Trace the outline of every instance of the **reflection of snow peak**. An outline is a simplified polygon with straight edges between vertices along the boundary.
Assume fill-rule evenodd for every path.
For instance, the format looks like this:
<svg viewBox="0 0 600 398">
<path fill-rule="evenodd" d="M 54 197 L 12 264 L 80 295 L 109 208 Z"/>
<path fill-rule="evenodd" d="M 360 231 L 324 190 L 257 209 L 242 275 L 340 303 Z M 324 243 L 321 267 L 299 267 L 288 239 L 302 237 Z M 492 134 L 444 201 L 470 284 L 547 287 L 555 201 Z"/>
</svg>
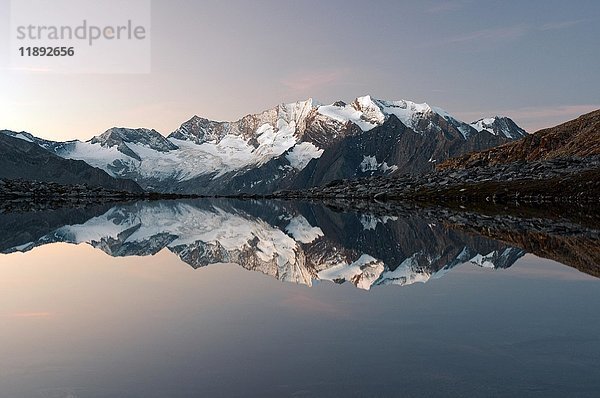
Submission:
<svg viewBox="0 0 600 398">
<path fill-rule="evenodd" d="M 312 227 L 310 224 L 303 216 L 300 215 L 293 218 L 290 222 L 286 228 L 286 232 L 287 232 L 297 241 L 303 243 L 310 243 L 319 237 L 324 236 L 322 230 L 318 227 Z"/>
<path fill-rule="evenodd" d="M 340 281 L 350 281 L 359 288 L 369 290 L 375 281 L 384 270 L 384 264 L 380 261 L 368 255 L 364 254 L 357 260 L 350 264 L 341 264 L 322 271 L 318 275 L 318 277 L 323 280 Z"/>
<path fill-rule="evenodd" d="M 407 285 L 439 277 L 458 265 L 467 263 L 490 268 L 509 265 L 524 253 L 512 247 L 491 251 L 483 255 L 468 247 L 442 247 L 443 253 L 457 253 L 453 257 L 421 249 L 414 253 L 403 254 L 398 265 L 388 264 L 368 253 L 361 253 L 353 248 L 345 248 L 337 243 L 337 237 L 327 237 L 320 227 L 314 226 L 302 215 L 277 207 L 283 213 L 276 219 L 284 224 L 277 227 L 237 209 L 212 205 L 197 206 L 180 202 L 139 203 L 115 206 L 104 214 L 90 219 L 83 224 L 63 226 L 33 242 L 17 246 L 8 251 L 26 251 L 42 244 L 56 242 L 87 243 L 113 256 L 152 255 L 166 247 L 194 267 L 217 263 L 234 262 L 249 270 L 258 271 L 285 281 L 311 285 L 314 279 L 328 280 L 338 283 L 349 282 L 362 289 L 368 289 L 376 285 Z M 396 228 L 397 217 L 380 217 L 364 214 L 356 222 L 362 237 L 374 236 L 378 223 L 386 224 L 390 231 Z M 423 223 L 424 228 L 430 231 L 433 226 Z"/>
<path fill-rule="evenodd" d="M 375 230 L 378 223 L 385 224 L 390 220 L 395 221 L 399 218 L 395 216 L 388 216 L 378 217 L 371 214 L 364 214 L 360 216 L 360 221 L 363 226 L 363 230 Z"/>
<path fill-rule="evenodd" d="M 211 211 L 202 210 L 184 203 L 178 203 L 173 206 L 164 205 L 152 206 L 137 205 L 132 213 L 118 207 L 112 209 L 103 215 L 92 219 L 81 225 L 65 226 L 55 232 L 55 236 L 62 236 L 64 241 L 75 243 L 87 242 L 111 254 L 110 245 L 106 243 L 111 240 L 121 240 L 122 244 L 131 244 L 147 242 L 158 237 L 167 235 L 171 237 L 165 246 L 171 249 L 177 248 L 181 256 L 186 254 L 184 247 L 201 243 L 216 245 L 229 252 L 250 252 L 254 258 L 253 263 L 271 264 L 277 266 L 277 271 L 273 274 L 282 280 L 311 285 L 311 276 L 305 269 L 304 256 L 297 242 L 281 230 L 272 227 L 260 219 L 251 219 L 242 215 L 229 213 L 216 207 Z M 290 234 L 298 237 L 300 242 L 322 236 L 322 232 L 318 227 L 314 228 L 300 215 L 290 222 Z"/>
</svg>

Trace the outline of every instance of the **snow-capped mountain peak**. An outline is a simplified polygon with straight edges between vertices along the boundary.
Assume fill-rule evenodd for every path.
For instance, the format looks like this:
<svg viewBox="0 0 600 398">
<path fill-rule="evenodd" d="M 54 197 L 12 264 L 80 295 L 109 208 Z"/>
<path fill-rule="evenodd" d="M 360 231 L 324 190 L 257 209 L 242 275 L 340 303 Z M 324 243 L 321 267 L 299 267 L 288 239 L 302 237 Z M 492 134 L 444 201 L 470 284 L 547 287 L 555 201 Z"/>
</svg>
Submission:
<svg viewBox="0 0 600 398">
<path fill-rule="evenodd" d="M 24 131 L 20 132 L 15 132 L 8 130 L 1 130 L 0 133 L 16 138 L 29 142 L 36 142 L 36 137 L 29 133 Z"/>
<path fill-rule="evenodd" d="M 356 98 L 351 104 L 353 108 L 362 113 L 361 118 L 366 121 L 370 122 L 371 124 L 378 125 L 382 124 L 385 120 L 386 116 L 383 112 L 381 106 L 369 95 Z"/>
<path fill-rule="evenodd" d="M 57 146 L 62 146 L 64 143 L 57 142 L 39 138 L 35 136 L 28 132 L 23 131 L 17 132 L 9 130 L 0 130 L 0 134 L 4 134 L 12 137 L 36 144 L 41 147 L 47 150 L 52 151 Z"/>
<path fill-rule="evenodd" d="M 408 127 L 418 132 L 419 132 L 418 122 L 432 113 L 432 108 L 426 103 L 419 104 L 411 101 L 403 100 L 393 101 L 375 100 L 375 102 L 379 107 L 384 115 L 394 115 L 404 123 Z"/>
<path fill-rule="evenodd" d="M 392 114 L 405 125 L 418 133 L 425 133 L 439 128 L 432 119 L 437 114 L 460 131 L 465 139 L 473 133 L 469 125 L 459 120 L 442 109 L 437 107 L 433 107 L 426 103 L 419 103 L 407 100 L 398 100 L 392 101 L 376 99 L 369 95 L 356 98 L 349 106 L 341 101 L 330 105 L 318 107 L 318 112 L 326 116 L 342 122 L 352 122 L 360 127 L 365 132 L 383 124 Z"/>
<path fill-rule="evenodd" d="M 503 136 L 507 138 L 516 139 L 527 136 L 527 132 L 516 125 L 510 118 L 503 116 L 493 116 L 495 117 L 483 118 L 469 124 L 478 132 L 487 131 L 495 135 Z"/>
<path fill-rule="evenodd" d="M 229 122 L 215 121 L 194 115 L 194 116 L 182 124 L 178 129 L 171 133 L 168 137 L 170 139 L 184 140 L 193 142 L 197 144 L 201 144 L 205 142 L 216 142 L 224 135 L 230 124 Z"/>
<path fill-rule="evenodd" d="M 162 152 L 178 149 L 177 146 L 170 142 L 162 135 L 154 129 L 138 128 L 137 129 L 113 127 L 107 130 L 102 134 L 92 138 L 89 142 L 93 144 L 97 143 L 105 147 L 119 146 L 125 144 L 137 144 L 144 145 L 154 150 Z"/>
</svg>

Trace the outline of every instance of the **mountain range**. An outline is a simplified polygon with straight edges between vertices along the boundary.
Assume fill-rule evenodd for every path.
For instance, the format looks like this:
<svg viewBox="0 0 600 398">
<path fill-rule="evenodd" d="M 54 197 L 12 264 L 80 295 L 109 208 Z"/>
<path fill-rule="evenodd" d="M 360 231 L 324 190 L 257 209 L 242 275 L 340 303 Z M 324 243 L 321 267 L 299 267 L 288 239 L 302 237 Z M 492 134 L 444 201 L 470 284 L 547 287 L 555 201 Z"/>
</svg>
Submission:
<svg viewBox="0 0 600 398">
<path fill-rule="evenodd" d="M 133 180 L 147 191 L 205 194 L 269 193 L 281 189 L 301 189 L 321 185 L 337 179 L 351 179 L 370 176 L 400 174 L 419 174 L 433 170 L 436 164 L 448 158 L 493 147 L 525 137 L 527 133 L 507 117 L 486 118 L 470 123 L 461 121 L 440 108 L 405 100 L 386 101 L 365 96 L 348 103 L 340 101 L 326 106 L 311 99 L 277 106 L 258 114 L 248 115 L 235 122 L 220 122 L 194 116 L 166 137 L 151 129 L 112 128 L 90 140 L 58 142 L 41 139 L 25 132 L 3 131 L 3 135 L 20 139 L 62 159 L 81 160 L 115 178 Z"/>
</svg>

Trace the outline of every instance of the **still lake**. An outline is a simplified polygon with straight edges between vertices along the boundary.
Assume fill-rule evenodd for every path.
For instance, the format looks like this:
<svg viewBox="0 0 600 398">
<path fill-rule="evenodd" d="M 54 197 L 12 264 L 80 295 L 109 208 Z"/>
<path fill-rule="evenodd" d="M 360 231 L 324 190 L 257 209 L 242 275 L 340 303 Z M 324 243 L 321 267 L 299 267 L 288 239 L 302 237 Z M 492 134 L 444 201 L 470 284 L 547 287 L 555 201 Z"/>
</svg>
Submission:
<svg viewBox="0 0 600 398">
<path fill-rule="evenodd" d="M 197 200 L 187 201 L 142 202 L 69 209 L 2 212 L 0 216 L 0 397 L 249 397 L 359 397 L 482 396 L 597 397 L 600 393 L 600 279 L 572 267 L 539 257 L 511 245 L 424 219 L 419 214 L 340 212 L 318 204 L 268 201 Z"/>
</svg>

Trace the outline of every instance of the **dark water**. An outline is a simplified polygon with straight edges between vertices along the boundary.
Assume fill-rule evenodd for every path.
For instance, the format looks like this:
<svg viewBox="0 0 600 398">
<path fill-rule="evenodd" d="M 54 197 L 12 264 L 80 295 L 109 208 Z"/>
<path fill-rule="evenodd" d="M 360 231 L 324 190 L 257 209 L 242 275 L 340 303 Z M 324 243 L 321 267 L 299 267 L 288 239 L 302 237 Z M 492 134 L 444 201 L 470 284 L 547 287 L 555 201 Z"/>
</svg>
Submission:
<svg viewBox="0 0 600 398">
<path fill-rule="evenodd" d="M 583 263 L 598 242 L 568 236 L 566 247 L 544 247 L 542 252 L 568 265 L 527 253 L 524 248 L 548 240 L 546 236 L 528 237 L 527 244 L 516 246 L 517 238 L 495 240 L 414 212 L 337 212 L 323 206 L 300 203 L 268 202 L 194 201 L 142 203 L 0 214 L 0 295 L 0 397 L 95 397 L 312 396 L 351 397 L 390 396 L 569 396 L 596 397 L 600 392 L 600 284 L 596 264 Z"/>
</svg>

